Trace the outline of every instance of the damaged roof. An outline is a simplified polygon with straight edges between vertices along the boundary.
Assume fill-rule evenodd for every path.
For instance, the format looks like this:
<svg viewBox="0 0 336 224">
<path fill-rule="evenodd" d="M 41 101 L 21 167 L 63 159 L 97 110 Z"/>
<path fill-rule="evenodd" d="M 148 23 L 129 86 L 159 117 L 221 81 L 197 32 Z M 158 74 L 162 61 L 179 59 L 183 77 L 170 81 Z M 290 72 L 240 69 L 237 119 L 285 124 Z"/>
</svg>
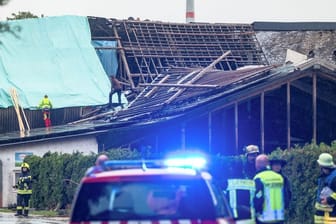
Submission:
<svg viewBox="0 0 336 224">
<path fill-rule="evenodd" d="M 158 119 L 183 114 L 188 111 L 234 93 L 249 86 L 262 81 L 268 76 L 268 73 L 274 66 L 253 66 L 251 67 L 244 67 L 240 69 L 232 71 L 224 71 L 216 69 L 205 71 L 201 68 L 187 68 L 171 69 L 164 74 L 160 75 L 150 84 L 142 84 L 145 88 L 129 106 L 127 109 L 118 112 L 111 120 L 112 122 L 123 121 L 145 121 Z"/>
<path fill-rule="evenodd" d="M 25 136 L 21 136 L 15 135 L 11 136 L 7 135 L 0 139 L 0 145 L 8 145 L 26 142 L 57 138 L 68 137 L 83 135 L 94 135 L 98 136 L 105 133 L 117 133 L 121 130 L 131 130 L 151 124 L 156 124 L 176 118 L 180 118 L 199 115 L 229 105 L 278 86 L 282 85 L 303 75 L 307 75 L 306 71 L 321 71 L 325 75 L 336 81 L 336 66 L 324 62 L 316 59 L 310 59 L 296 66 L 290 64 L 278 67 L 272 66 L 249 66 L 233 71 L 225 71 L 214 69 L 209 70 L 203 73 L 201 68 L 182 68 L 169 70 L 166 74 L 159 76 L 150 84 L 146 84 L 144 89 L 130 105 L 127 109 L 114 112 L 108 112 L 95 121 L 83 122 L 54 127 L 48 134 L 40 130 L 31 130 L 29 134 Z M 126 135 L 118 141 L 127 141 Z M 305 88 L 303 82 L 300 88 Z M 332 100 L 335 96 L 330 96 Z M 185 80 L 183 77 L 189 77 Z"/>
<path fill-rule="evenodd" d="M 200 23 L 182 24 L 129 20 L 119 20 L 89 17 L 92 39 L 109 40 L 118 40 L 118 46 L 119 65 L 118 74 L 124 83 L 131 80 L 138 80 L 137 86 L 141 89 L 135 99 L 130 104 L 127 109 L 101 114 L 94 119 L 77 123 L 80 130 L 69 130 L 67 125 L 63 126 L 64 132 L 52 133 L 58 136 L 69 135 L 73 132 L 80 134 L 91 132 L 118 131 L 118 127 L 130 129 L 135 125 L 141 125 L 147 122 L 154 122 L 191 113 L 205 113 L 233 102 L 240 100 L 250 94 L 260 93 L 271 86 L 277 85 L 290 77 L 299 74 L 295 71 L 309 69 L 323 69 L 335 75 L 335 67 L 325 65 L 319 61 L 313 60 L 304 66 L 299 68 L 289 65 L 282 67 L 270 66 L 261 48 L 251 25 L 245 24 L 206 24 Z M 91 122 L 97 118 L 101 119 L 86 127 L 82 124 L 87 121 Z M 35 134 L 31 133 L 26 139 L 32 138 Z M 53 137 L 44 135 L 40 138 Z M 217 63 L 210 66 L 217 59 Z"/>
<path fill-rule="evenodd" d="M 234 70 L 240 67 L 251 65 L 269 65 L 254 32 L 253 27 L 249 24 L 193 23 L 177 23 L 131 20 L 121 20 L 93 17 L 89 17 L 89 22 L 93 40 L 114 40 L 118 42 L 117 46 L 117 50 L 120 57 L 117 76 L 134 87 L 133 79 L 137 78 L 140 83 L 151 82 L 156 75 L 160 75 L 172 68 L 188 67 L 192 68 L 199 67 L 206 67 L 226 52 L 231 51 L 230 55 L 217 62 L 215 67 L 221 70 Z"/>
</svg>

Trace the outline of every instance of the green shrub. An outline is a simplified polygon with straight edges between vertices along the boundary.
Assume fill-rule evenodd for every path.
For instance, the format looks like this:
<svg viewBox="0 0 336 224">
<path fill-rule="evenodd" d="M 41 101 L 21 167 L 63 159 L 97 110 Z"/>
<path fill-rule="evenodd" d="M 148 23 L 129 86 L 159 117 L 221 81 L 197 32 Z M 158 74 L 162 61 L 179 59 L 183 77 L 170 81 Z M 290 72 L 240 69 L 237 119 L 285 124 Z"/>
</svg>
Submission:
<svg viewBox="0 0 336 224">
<path fill-rule="evenodd" d="M 92 153 L 91 155 L 84 155 L 78 152 L 72 154 L 54 153 L 49 152 L 44 154 L 42 158 L 37 156 L 29 156 L 25 158 L 25 161 L 29 163 L 31 168 L 31 174 L 33 178 L 33 192 L 31 200 L 31 206 L 38 210 L 56 210 L 69 208 L 75 194 L 78 184 L 88 168 L 94 165 L 97 155 Z M 112 150 L 106 153 L 111 160 L 129 159 L 140 158 L 140 155 L 137 151 L 128 149 L 115 149 L 117 150 Z"/>
</svg>

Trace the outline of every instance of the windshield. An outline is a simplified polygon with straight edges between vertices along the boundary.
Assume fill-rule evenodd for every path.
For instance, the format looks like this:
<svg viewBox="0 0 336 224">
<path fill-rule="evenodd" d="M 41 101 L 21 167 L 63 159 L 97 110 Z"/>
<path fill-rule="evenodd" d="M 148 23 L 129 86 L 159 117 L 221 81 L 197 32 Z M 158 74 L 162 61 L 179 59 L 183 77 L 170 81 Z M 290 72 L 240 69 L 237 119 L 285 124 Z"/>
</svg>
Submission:
<svg viewBox="0 0 336 224">
<path fill-rule="evenodd" d="M 180 219 L 214 219 L 217 217 L 224 217 L 229 216 L 228 212 L 223 205 L 221 198 L 214 195 L 214 191 L 208 189 L 211 186 L 201 179 L 160 179 L 155 181 L 151 180 L 87 183 L 83 184 L 77 197 L 77 200 L 73 208 L 72 221 L 116 220 Z"/>
</svg>

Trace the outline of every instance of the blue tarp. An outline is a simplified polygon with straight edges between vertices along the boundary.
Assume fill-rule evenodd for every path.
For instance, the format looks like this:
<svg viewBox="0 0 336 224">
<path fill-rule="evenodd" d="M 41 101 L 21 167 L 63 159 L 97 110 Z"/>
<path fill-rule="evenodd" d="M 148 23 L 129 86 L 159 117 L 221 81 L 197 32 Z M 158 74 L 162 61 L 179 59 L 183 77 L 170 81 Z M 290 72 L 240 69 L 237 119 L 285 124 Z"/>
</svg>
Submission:
<svg viewBox="0 0 336 224">
<path fill-rule="evenodd" d="M 17 37 L 10 33 L 1 33 L 0 38 L 0 107 L 5 108 L 12 106 L 12 102 L 10 96 L 10 89 L 15 88 L 19 96 L 19 100 L 22 107 L 27 108 L 36 108 L 43 96 L 47 93 L 53 104 L 54 108 L 59 108 L 81 106 L 89 106 L 100 105 L 108 103 L 108 97 L 111 85 L 109 80 L 91 42 L 91 35 L 88 21 L 86 17 L 74 16 L 64 16 L 60 17 L 47 17 L 35 19 L 14 20 L 8 22 L 11 27 L 19 26 L 21 31 L 17 33 Z"/>
<path fill-rule="evenodd" d="M 96 41 L 92 41 L 93 46 L 96 47 L 96 51 L 99 57 L 105 71 L 107 75 L 111 76 L 112 75 L 116 75 L 117 73 L 118 66 L 117 55 L 117 50 L 111 48 L 116 48 L 117 46 L 117 42 L 115 41 L 104 41 L 94 40 Z"/>
</svg>

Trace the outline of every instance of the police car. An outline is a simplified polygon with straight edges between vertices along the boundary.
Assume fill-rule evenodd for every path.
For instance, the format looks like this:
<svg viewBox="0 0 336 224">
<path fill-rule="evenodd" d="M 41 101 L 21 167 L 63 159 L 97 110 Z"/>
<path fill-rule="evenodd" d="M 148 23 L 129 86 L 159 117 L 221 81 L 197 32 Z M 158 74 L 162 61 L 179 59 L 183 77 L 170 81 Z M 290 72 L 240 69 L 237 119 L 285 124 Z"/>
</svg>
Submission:
<svg viewBox="0 0 336 224">
<path fill-rule="evenodd" d="M 193 165 L 197 163 L 204 163 L 204 160 L 197 158 L 176 158 L 163 161 L 161 160 L 155 160 L 105 161 L 105 171 L 82 179 L 73 203 L 70 219 L 70 224 L 88 223 L 106 223 L 123 224 L 130 223 L 153 224 L 228 224 L 235 223 L 228 205 L 222 193 L 213 182 L 211 175 L 207 172 L 201 171 Z"/>
</svg>

